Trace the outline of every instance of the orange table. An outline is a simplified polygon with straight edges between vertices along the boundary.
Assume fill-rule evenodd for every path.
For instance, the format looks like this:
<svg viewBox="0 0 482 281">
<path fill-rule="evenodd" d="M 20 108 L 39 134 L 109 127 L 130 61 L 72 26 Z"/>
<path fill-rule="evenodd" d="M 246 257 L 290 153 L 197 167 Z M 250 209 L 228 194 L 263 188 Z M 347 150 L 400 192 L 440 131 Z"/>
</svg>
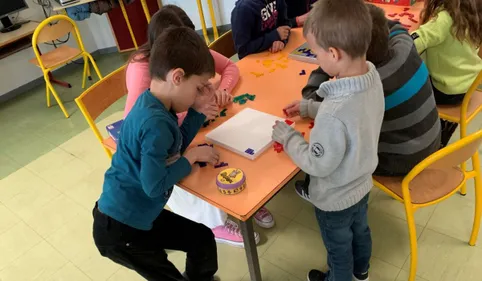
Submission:
<svg viewBox="0 0 482 281">
<path fill-rule="evenodd" d="M 220 170 L 209 166 L 202 168 L 195 166 L 191 175 L 180 182 L 179 186 L 240 220 L 251 280 L 260 281 L 261 276 L 257 251 L 254 239 L 253 225 L 251 219 L 254 214 L 264 205 L 290 180 L 299 172 L 299 168 L 295 165 L 285 153 L 277 153 L 271 149 L 253 161 L 245 158 L 227 150 L 219 148 L 222 162 L 228 162 L 230 167 L 240 168 L 245 172 L 247 179 L 247 188 L 241 193 L 231 196 L 221 194 L 217 189 L 215 182 L 216 177 Z M 234 104 L 228 107 L 227 117 L 220 117 L 213 123 L 200 131 L 194 140 L 193 145 L 204 143 L 206 133 L 218 126 L 223 122 L 243 109 L 249 107 L 268 113 L 282 117 L 283 115 L 282 108 L 291 101 L 301 98 L 301 90 L 306 83 L 310 72 L 317 66 L 315 65 L 287 59 L 289 53 L 305 42 L 301 29 L 293 29 L 288 44 L 283 52 L 275 54 L 262 53 L 248 56 L 237 63 L 241 74 L 241 78 L 234 92 L 235 96 L 247 93 L 256 95 L 255 102 L 248 101 L 245 105 Z M 302 120 L 295 117 L 296 129 L 309 134 L 308 127 L 310 120 Z M 402 12 L 404 7 L 385 5 L 380 5 L 387 13 Z M 416 20 L 420 11 L 420 2 L 408 12 L 416 14 Z M 108 140 L 103 144 L 115 151 L 115 143 L 111 140 Z M 306 75 L 299 75 L 301 70 L 306 70 Z M 412 29 L 416 26 L 412 22 Z M 407 18 L 402 18 L 406 21 L 409 22 Z"/>
<path fill-rule="evenodd" d="M 383 9 L 384 9 L 388 19 L 392 20 L 397 19 L 399 19 L 402 24 L 409 25 L 409 31 L 413 31 L 418 28 L 420 24 L 419 17 L 424 5 L 423 1 L 421 2 L 417 1 L 413 6 L 409 7 L 393 5 L 379 4 L 373 4 L 375 5 Z M 411 9 L 405 12 L 409 13 L 414 14 L 414 15 L 413 19 L 417 21 L 417 23 L 410 21 L 408 16 L 406 16 L 400 17 L 398 14 L 403 13 L 404 8 L 409 8 Z M 397 13 L 397 16 L 393 17 L 389 17 L 388 15 L 391 14 L 395 14 L 393 13 Z"/>
</svg>

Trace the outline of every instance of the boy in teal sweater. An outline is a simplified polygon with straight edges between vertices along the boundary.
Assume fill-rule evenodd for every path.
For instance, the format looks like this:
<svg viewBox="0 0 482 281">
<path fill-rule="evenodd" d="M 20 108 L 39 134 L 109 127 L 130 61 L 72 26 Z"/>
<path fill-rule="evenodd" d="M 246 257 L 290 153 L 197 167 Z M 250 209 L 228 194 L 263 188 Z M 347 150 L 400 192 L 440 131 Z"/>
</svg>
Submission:
<svg viewBox="0 0 482 281">
<path fill-rule="evenodd" d="M 217 268 L 217 252 L 214 236 L 209 228 L 163 209 L 175 184 L 191 173 L 191 167 L 196 161 L 216 164 L 220 156 L 209 146 L 198 147 L 186 150 L 206 119 L 214 118 L 218 110 L 209 81 L 215 74 L 214 62 L 209 50 L 200 37 L 191 29 L 184 27 L 169 28 L 156 40 L 151 51 L 149 68 L 152 81 L 149 89 L 141 95 L 123 123 L 116 152 L 113 157 L 111 166 L 106 173 L 102 193 L 94 211 L 94 227 L 93 232 L 95 243 L 102 255 L 137 272 L 148 280 L 197 280 L 204 281 L 212 280 Z M 167 258 L 166 249 L 187 251 L 186 271 L 183 276 Z M 176 113 L 189 110 L 181 128 L 178 125 Z"/>
</svg>

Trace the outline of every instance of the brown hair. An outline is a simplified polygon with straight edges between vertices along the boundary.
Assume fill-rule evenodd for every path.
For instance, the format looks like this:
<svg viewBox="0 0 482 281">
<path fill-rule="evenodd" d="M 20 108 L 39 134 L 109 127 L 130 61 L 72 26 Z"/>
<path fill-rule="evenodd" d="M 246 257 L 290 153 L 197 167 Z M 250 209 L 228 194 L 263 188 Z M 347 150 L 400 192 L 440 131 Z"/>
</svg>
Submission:
<svg viewBox="0 0 482 281">
<path fill-rule="evenodd" d="M 151 54 L 151 49 L 155 41 L 163 31 L 167 28 L 171 26 L 178 26 L 178 27 L 183 25 L 181 21 L 177 15 L 171 10 L 163 7 L 153 15 L 150 22 L 148 26 L 148 41 L 144 44 L 135 52 L 131 56 L 130 61 L 135 62 L 148 62 Z"/>
<path fill-rule="evenodd" d="M 478 0 L 425 0 L 425 6 L 421 14 L 421 20 L 423 24 L 428 22 L 431 18 L 436 17 L 439 12 L 443 10 L 447 11 L 453 20 L 453 24 L 451 30 L 452 35 L 460 41 L 462 42 L 467 41 L 477 47 L 482 46 L 482 1 Z"/>
<path fill-rule="evenodd" d="M 179 17 L 184 26 L 188 27 L 194 30 L 195 29 L 195 25 L 194 24 L 184 10 L 178 6 L 170 4 L 163 6 L 163 9 L 171 10 L 173 12 Z"/>
<path fill-rule="evenodd" d="M 363 0 L 319 0 L 314 5 L 305 23 L 303 32 L 305 36 L 309 33 L 313 34 L 318 45 L 326 50 L 331 47 L 342 50 L 354 59 L 365 55 L 370 42 L 372 23 L 368 11 L 368 9 Z"/>
<path fill-rule="evenodd" d="M 168 27 L 155 41 L 150 52 L 149 65 L 149 71 L 152 79 L 156 79 L 165 80 L 168 72 L 173 69 L 180 68 L 184 70 L 186 79 L 193 75 L 200 75 L 207 74 L 213 77 L 215 72 L 214 60 L 207 46 L 198 34 L 192 29 L 185 27 Z"/>
<path fill-rule="evenodd" d="M 384 62 L 387 58 L 389 53 L 388 49 L 389 41 L 389 32 L 388 23 L 384 10 L 376 6 L 371 4 L 367 4 L 370 15 L 372 20 L 372 24 L 371 41 L 367 51 L 367 60 L 371 62 L 375 65 L 379 65 Z"/>
</svg>

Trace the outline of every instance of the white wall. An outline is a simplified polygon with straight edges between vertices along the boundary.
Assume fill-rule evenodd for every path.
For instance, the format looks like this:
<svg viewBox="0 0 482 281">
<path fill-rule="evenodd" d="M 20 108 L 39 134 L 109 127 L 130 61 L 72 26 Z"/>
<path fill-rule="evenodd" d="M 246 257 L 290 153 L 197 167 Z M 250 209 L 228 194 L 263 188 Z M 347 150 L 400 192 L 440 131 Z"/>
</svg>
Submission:
<svg viewBox="0 0 482 281">
<path fill-rule="evenodd" d="M 35 57 L 32 47 L 0 60 L 0 95 L 7 93 L 42 76 L 40 69 L 27 61 Z M 100 16 L 93 14 L 89 20 L 81 22 L 77 22 L 85 47 L 89 52 L 93 52 L 99 49 L 114 47 L 116 44 L 107 19 L 105 15 Z M 36 4 L 31 0 L 27 0 L 30 9 L 22 11 L 19 16 L 21 19 L 30 20 L 41 21 L 45 18 L 41 7 Z M 53 49 L 53 47 L 46 45 L 40 45 L 41 52 L 45 52 Z M 75 40 L 69 40 L 68 45 L 76 46 Z"/>
<path fill-rule="evenodd" d="M 31 58 L 35 57 L 33 50 L 30 48 L 0 60 L 0 95 L 7 93 L 42 76 L 40 69 L 28 62 Z M 103 49 L 116 46 L 116 44 L 106 15 L 100 16 L 93 14 L 90 19 L 81 22 L 77 22 L 82 36 L 85 47 L 89 52 L 93 52 L 99 49 Z M 230 24 L 230 15 L 236 0 L 213 0 L 213 4 L 216 15 L 217 26 Z M 163 4 L 174 4 L 182 7 L 193 21 L 197 29 L 201 29 L 201 25 L 197 5 L 195 0 L 162 0 Z M 33 3 L 33 0 L 26 0 L 30 8 L 20 13 L 20 18 L 24 19 L 41 21 L 45 18 L 41 7 Z M 202 0 L 205 19 L 208 27 L 212 27 L 208 6 L 206 0 Z M 42 44 L 41 50 L 45 52 L 53 48 Z M 69 45 L 75 46 L 75 40 L 70 40 Z"/>
<path fill-rule="evenodd" d="M 218 26 L 230 24 L 230 20 L 231 12 L 234 7 L 236 0 L 212 0 Z M 197 30 L 201 30 L 201 22 L 199 17 L 198 8 L 195 0 L 162 0 L 162 4 L 173 4 L 179 6 L 184 9 L 191 19 L 195 25 Z M 202 0 L 204 15 L 207 27 L 212 27 L 211 19 L 207 2 L 206 0 Z"/>
</svg>

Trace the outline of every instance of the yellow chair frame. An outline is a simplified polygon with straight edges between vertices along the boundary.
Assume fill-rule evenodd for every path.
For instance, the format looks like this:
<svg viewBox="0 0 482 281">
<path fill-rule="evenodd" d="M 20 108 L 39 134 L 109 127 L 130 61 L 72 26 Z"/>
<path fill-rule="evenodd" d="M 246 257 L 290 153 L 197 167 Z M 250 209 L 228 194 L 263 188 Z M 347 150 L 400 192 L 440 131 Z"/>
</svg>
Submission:
<svg viewBox="0 0 482 281">
<path fill-rule="evenodd" d="M 95 121 L 100 115 L 104 111 L 115 102 L 122 97 L 127 94 L 127 88 L 125 84 L 125 78 L 126 64 L 97 82 L 85 91 L 78 97 L 74 100 L 77 104 L 94 134 L 101 144 L 109 158 L 112 158 L 112 151 L 104 145 L 104 140 L 95 122 Z"/>
<path fill-rule="evenodd" d="M 207 32 L 207 28 L 204 15 L 202 4 L 201 0 L 196 0 L 202 28 L 204 38 L 207 45 L 209 45 L 210 41 Z M 218 39 L 219 35 L 217 27 L 217 24 L 214 10 L 212 0 L 207 0 L 209 10 L 211 19 L 214 36 L 214 40 Z"/>
<path fill-rule="evenodd" d="M 374 176 L 374 185 L 395 199 L 404 204 L 407 220 L 410 242 L 411 257 L 410 258 L 410 270 L 409 281 L 414 281 L 416 277 L 417 265 L 417 242 L 416 229 L 414 217 L 414 212 L 420 208 L 436 204 L 448 198 L 461 189 L 466 183 L 468 179 L 474 178 L 475 196 L 475 208 L 473 226 L 471 236 L 469 241 L 469 245 L 474 246 L 476 242 L 479 231 L 482 211 L 482 198 L 480 176 L 480 165 L 478 147 L 482 141 L 482 130 L 479 131 L 460 140 L 432 154 L 416 166 L 404 177 L 401 185 L 403 197 L 400 196 L 381 183 Z M 461 150 L 474 143 L 478 145 L 474 149 L 475 151 L 473 155 L 462 160 L 465 162 L 470 158 L 472 159 L 473 171 L 460 170 L 463 174 L 463 178 L 462 182 L 447 194 L 436 199 L 425 203 L 412 203 L 410 184 L 420 173 L 426 169 L 430 169 L 437 165 L 438 161 L 446 157 L 451 157 Z"/>
<path fill-rule="evenodd" d="M 460 124 L 460 139 L 464 138 L 467 134 L 468 123 L 472 121 L 482 109 L 482 106 L 477 107 L 474 112 L 468 116 L 468 108 L 471 100 L 474 94 L 478 89 L 479 86 L 482 82 L 482 70 L 476 78 L 467 92 L 464 98 L 462 103 L 460 112 L 460 116 L 456 116 L 450 115 L 444 113 L 444 108 L 439 106 L 438 108 L 439 112 L 439 116 L 440 118 L 451 122 Z M 460 191 L 461 195 L 466 195 L 466 186 L 464 185 Z M 466 163 L 462 163 L 461 167 L 464 171 L 466 168 Z"/>
<path fill-rule="evenodd" d="M 130 22 L 125 5 L 123 0 L 119 0 L 121 1 L 118 1 L 119 5 L 120 8 L 126 23 L 127 27 L 135 48 L 135 50 L 138 50 L 138 44 L 136 39 L 131 25 Z M 147 11 L 144 9 L 148 7 L 145 2 L 146 1 L 142 1 L 142 5 L 144 10 L 145 13 Z M 146 14 L 146 18 L 148 15 L 151 16 L 149 14 Z"/>
<path fill-rule="evenodd" d="M 84 88 L 87 76 L 90 77 L 89 61 L 91 62 L 98 77 L 102 80 L 102 76 L 92 56 L 85 50 L 79 30 L 75 22 L 67 16 L 63 15 L 57 15 L 50 17 L 41 22 L 34 32 L 32 39 L 32 45 L 39 66 L 43 73 L 46 84 L 46 94 L 47 106 L 51 107 L 50 98 L 50 92 L 53 95 L 60 107 L 66 118 L 70 117 L 62 102 L 49 79 L 49 73 L 55 69 L 67 63 L 81 57 L 84 59 L 84 66 L 82 88 Z M 51 39 L 57 39 L 71 32 L 77 43 L 80 53 L 74 57 L 70 58 L 47 68 L 42 60 L 40 52 L 38 48 L 39 38 L 46 27 L 51 28 L 55 35 L 60 35 L 56 38 Z M 55 31 L 55 26 L 61 22 L 70 22 L 71 28 L 58 31 Z M 54 25 L 50 25 L 53 21 L 59 21 Z M 45 42 L 44 39 L 40 44 Z"/>
</svg>

